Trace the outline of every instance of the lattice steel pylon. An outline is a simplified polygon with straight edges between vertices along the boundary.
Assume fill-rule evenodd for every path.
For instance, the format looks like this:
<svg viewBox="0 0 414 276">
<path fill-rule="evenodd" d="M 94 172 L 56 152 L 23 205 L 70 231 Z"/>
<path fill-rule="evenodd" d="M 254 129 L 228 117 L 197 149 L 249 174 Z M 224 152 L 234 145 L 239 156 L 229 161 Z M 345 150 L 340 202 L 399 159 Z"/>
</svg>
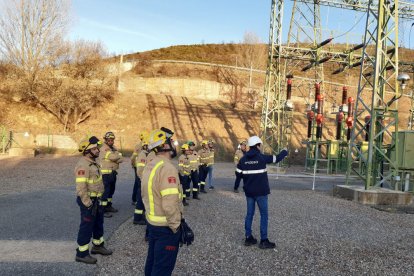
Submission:
<svg viewBox="0 0 414 276">
<path fill-rule="evenodd" d="M 365 183 L 365 190 L 375 186 L 392 187 L 393 176 L 398 175 L 398 166 L 390 157 L 389 152 L 394 149 L 396 158 L 393 160 L 398 160 L 398 139 L 393 139 L 392 132 L 398 132 L 398 111 L 399 85 L 397 80 L 398 72 L 398 0 L 380 0 L 376 1 L 370 0 L 368 5 L 362 62 L 359 81 L 357 97 L 354 114 L 354 124 L 349 145 L 348 158 L 347 183 L 349 183 L 351 172 L 355 172 Z M 355 168 L 355 160 L 359 161 L 359 167 Z"/>
<path fill-rule="evenodd" d="M 295 70 L 306 64 L 314 62 L 308 69 L 310 74 L 315 73 L 310 77 L 322 83 L 323 78 L 323 71 L 322 63 L 319 63 L 320 58 L 318 45 L 321 40 L 321 33 L 319 4 L 315 3 L 299 3 L 295 0 L 291 18 L 287 45 L 282 45 L 282 40 L 283 0 L 272 0 L 270 33 L 269 40 L 268 62 L 264 93 L 263 94 L 263 103 L 261 119 L 261 134 L 265 147 L 265 151 L 270 151 L 277 154 L 282 148 L 289 146 L 293 111 L 287 97 L 286 88 L 286 77 L 296 74 Z M 282 69 L 282 57 L 285 61 Z"/>
<path fill-rule="evenodd" d="M 280 141 L 280 133 L 284 130 L 281 119 L 283 110 L 283 93 L 281 93 L 281 57 L 280 53 L 282 46 L 282 31 L 283 9 L 284 0 L 272 0 L 270 26 L 267 72 L 266 74 L 265 87 L 263 95 L 263 104 L 261 118 L 261 134 L 264 145 L 264 151 L 268 152 L 269 150 L 273 153 L 278 152 L 281 145 L 276 141 Z"/>
</svg>

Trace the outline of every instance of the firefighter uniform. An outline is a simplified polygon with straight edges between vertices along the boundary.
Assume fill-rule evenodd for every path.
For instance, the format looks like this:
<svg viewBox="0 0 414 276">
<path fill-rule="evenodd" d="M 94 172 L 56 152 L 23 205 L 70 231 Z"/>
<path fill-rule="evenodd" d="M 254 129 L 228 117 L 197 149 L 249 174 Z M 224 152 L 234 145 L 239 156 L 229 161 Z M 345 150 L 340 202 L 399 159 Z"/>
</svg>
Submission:
<svg viewBox="0 0 414 276">
<path fill-rule="evenodd" d="M 104 247 L 104 230 L 103 226 L 104 220 L 104 211 L 100 200 L 104 191 L 104 187 L 100 170 L 100 165 L 91 156 L 84 154 L 92 148 L 101 146 L 99 140 L 94 136 L 86 140 L 81 141 L 79 149 L 84 155 L 78 162 L 75 168 L 75 178 L 77 199 L 77 203 L 80 208 L 81 220 L 77 240 L 78 246 L 76 254 L 76 261 L 94 264 L 97 260 L 89 255 L 89 244 L 92 237 L 93 246 L 91 252 L 93 254 L 109 255 L 113 252 Z"/>
<path fill-rule="evenodd" d="M 147 226 L 149 231 L 149 239 L 148 254 L 145 266 L 145 275 L 171 275 L 174 268 L 178 252 L 180 239 L 180 225 L 183 218 L 182 189 L 179 180 L 178 171 L 167 157 L 163 155 L 156 155 L 146 164 L 143 174 L 142 196 L 146 211 Z M 165 132 L 158 130 L 150 134 L 149 144 L 150 148 L 159 147 L 159 144 L 152 142 L 151 137 L 161 143 L 165 143 Z M 171 140 L 167 139 L 170 146 L 172 149 Z M 157 146 L 151 147 L 152 143 Z"/>
<path fill-rule="evenodd" d="M 142 200 L 141 191 L 141 182 L 143 171 L 146 165 L 146 160 L 148 152 L 146 150 L 142 149 L 136 159 L 136 173 L 138 181 L 137 180 L 136 201 L 136 207 L 134 213 L 134 219 L 133 223 L 136 224 L 146 224 L 145 221 L 144 216 L 145 208 Z"/>
<path fill-rule="evenodd" d="M 207 141 L 206 140 L 202 141 L 202 148 L 197 152 L 200 157 L 199 176 L 200 192 L 206 193 L 205 188 L 205 181 L 207 177 L 208 173 L 208 167 L 210 159 L 210 151 L 208 147 L 207 146 Z"/>
<path fill-rule="evenodd" d="M 188 156 L 189 161 L 190 165 L 190 169 L 191 173 L 190 175 L 190 179 L 192 183 L 192 194 L 194 199 L 199 199 L 198 195 L 199 189 L 199 175 L 198 170 L 200 162 L 199 156 L 197 152 L 194 151 L 193 153 Z M 190 185 L 189 183 L 189 187 L 191 187 Z"/>
<path fill-rule="evenodd" d="M 137 201 L 137 197 L 138 181 L 137 169 L 136 165 L 137 161 L 137 158 L 141 151 L 142 147 L 142 143 L 140 141 L 135 147 L 130 159 L 132 168 L 133 168 L 135 177 L 134 179 L 134 183 L 132 195 L 132 202 L 134 205 Z"/>
<path fill-rule="evenodd" d="M 102 147 L 100 156 L 101 160 L 101 169 L 103 181 L 105 189 L 104 193 L 102 197 L 102 203 L 105 207 L 105 211 L 112 211 L 116 212 L 117 210 L 112 207 L 112 199 L 115 191 L 117 176 L 117 171 L 119 168 L 119 164 L 123 162 L 122 155 L 114 146 L 111 147 L 105 143 L 104 143 Z"/>
<path fill-rule="evenodd" d="M 214 162 L 215 158 L 215 150 L 213 146 L 213 142 L 210 140 L 208 144 L 209 146 L 210 153 L 209 160 L 207 165 L 208 169 L 208 179 L 209 189 L 214 189 L 214 186 L 212 181 L 213 169 Z"/>
<path fill-rule="evenodd" d="M 184 144 L 182 148 L 183 148 L 184 153 L 179 157 L 178 161 L 179 169 L 179 173 L 180 183 L 182 184 L 183 192 L 183 203 L 184 205 L 188 205 L 187 201 L 186 203 L 186 198 L 190 196 L 191 192 L 190 185 L 190 177 L 191 173 L 190 164 L 188 156 L 185 152 L 187 150 L 188 152 L 188 145 Z"/>
</svg>

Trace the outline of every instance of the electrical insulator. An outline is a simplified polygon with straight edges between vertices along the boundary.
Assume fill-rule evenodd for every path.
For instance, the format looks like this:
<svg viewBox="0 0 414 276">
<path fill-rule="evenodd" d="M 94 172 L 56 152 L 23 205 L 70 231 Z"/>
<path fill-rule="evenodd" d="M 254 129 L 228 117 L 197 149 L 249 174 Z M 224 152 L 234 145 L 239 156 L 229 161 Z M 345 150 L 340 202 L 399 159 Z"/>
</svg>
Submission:
<svg viewBox="0 0 414 276">
<path fill-rule="evenodd" d="M 345 105 L 346 104 L 347 96 L 347 87 L 345 86 L 343 86 L 342 95 L 342 105 Z"/>
<path fill-rule="evenodd" d="M 290 77 L 287 81 L 287 100 L 290 100 L 291 99 L 292 85 L 292 80 Z"/>
<path fill-rule="evenodd" d="M 343 112 L 339 112 L 337 115 L 337 122 L 342 123 L 342 122 L 344 118 L 344 113 Z"/>
<path fill-rule="evenodd" d="M 348 100 L 348 117 L 353 115 L 354 107 L 354 99 L 351 97 L 349 97 Z"/>
<path fill-rule="evenodd" d="M 318 125 L 318 126 L 322 125 L 324 119 L 322 114 L 317 114 L 316 118 L 316 122 Z"/>
<path fill-rule="evenodd" d="M 354 124 L 353 118 L 352 116 L 348 116 L 346 120 L 346 123 L 349 129 L 353 127 L 353 122 Z"/>
<path fill-rule="evenodd" d="M 318 114 L 323 114 L 323 99 L 324 99 L 323 95 L 319 94 L 317 98 L 318 104 Z"/>
<path fill-rule="evenodd" d="M 320 83 L 315 83 L 315 103 L 317 100 L 317 98 L 320 93 Z"/>
<path fill-rule="evenodd" d="M 307 115 L 308 121 L 312 121 L 314 118 L 314 112 L 312 111 L 308 111 Z"/>
<path fill-rule="evenodd" d="M 314 117 L 314 112 L 312 111 L 308 111 L 307 115 L 308 121 L 307 138 L 311 138 L 312 132 L 312 125 Z"/>
</svg>

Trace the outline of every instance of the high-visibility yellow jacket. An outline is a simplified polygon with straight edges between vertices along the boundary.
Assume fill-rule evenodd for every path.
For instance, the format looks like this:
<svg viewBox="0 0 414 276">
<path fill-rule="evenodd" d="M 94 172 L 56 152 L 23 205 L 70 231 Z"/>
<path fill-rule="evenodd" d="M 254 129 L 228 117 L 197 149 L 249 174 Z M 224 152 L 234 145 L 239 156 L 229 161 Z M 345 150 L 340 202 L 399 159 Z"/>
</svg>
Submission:
<svg viewBox="0 0 414 276">
<path fill-rule="evenodd" d="M 210 154 L 210 150 L 205 148 L 201 148 L 198 152 L 198 154 L 200 157 L 200 165 L 207 165 L 209 164 Z"/>
<path fill-rule="evenodd" d="M 92 204 L 91 197 L 101 197 L 104 190 L 104 186 L 102 180 L 102 176 L 100 170 L 100 166 L 93 160 L 87 157 L 83 156 L 78 162 L 75 168 L 76 195 L 80 197 L 83 204 L 88 207 Z"/>
<path fill-rule="evenodd" d="M 178 162 L 179 170 L 179 174 L 183 176 L 190 175 L 191 173 L 190 162 L 188 156 L 185 154 L 183 154 L 179 157 Z"/>
<path fill-rule="evenodd" d="M 100 158 L 101 170 L 102 174 L 109 174 L 118 169 L 119 169 L 119 164 L 123 162 L 122 155 L 115 147 L 109 147 L 105 142 L 101 148 Z"/>
<path fill-rule="evenodd" d="M 237 149 L 234 155 L 234 163 L 237 167 L 237 165 L 242 157 L 243 157 L 244 154 L 242 150 L 241 149 Z"/>
<path fill-rule="evenodd" d="M 198 168 L 200 164 L 200 158 L 197 152 L 195 151 L 190 155 L 188 156 L 190 165 L 190 169 L 191 171 L 198 170 Z"/>
<path fill-rule="evenodd" d="M 140 143 L 142 142 L 138 143 L 135 147 L 130 159 L 132 167 L 136 167 L 136 159 L 140 152 L 141 152 L 142 148 L 142 143 Z"/>
<path fill-rule="evenodd" d="M 208 166 L 210 166 L 214 164 L 215 154 L 215 149 L 210 149 L 210 153 L 209 157 Z"/>
<path fill-rule="evenodd" d="M 146 165 L 146 161 L 148 152 L 144 150 L 141 150 L 139 154 L 136 159 L 136 163 L 135 165 L 137 174 L 140 179 L 142 179 L 142 174 L 144 169 Z"/>
<path fill-rule="evenodd" d="M 177 170 L 168 158 L 157 155 L 145 166 L 142 179 L 142 197 L 146 212 L 146 218 L 148 223 L 157 226 L 168 226 L 175 234 L 179 226 L 183 217 L 182 190 L 179 179 Z"/>
</svg>

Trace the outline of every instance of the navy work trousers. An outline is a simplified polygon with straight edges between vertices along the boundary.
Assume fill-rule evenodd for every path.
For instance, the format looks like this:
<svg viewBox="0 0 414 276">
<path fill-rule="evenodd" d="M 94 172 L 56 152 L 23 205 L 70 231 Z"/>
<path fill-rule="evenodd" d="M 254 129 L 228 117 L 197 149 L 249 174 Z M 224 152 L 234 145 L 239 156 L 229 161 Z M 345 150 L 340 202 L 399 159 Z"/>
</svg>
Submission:
<svg viewBox="0 0 414 276">
<path fill-rule="evenodd" d="M 188 175 L 183 175 L 179 174 L 180 182 L 182 186 L 183 191 L 186 197 L 190 197 L 191 190 L 190 189 L 190 179 Z"/>
<path fill-rule="evenodd" d="M 98 206 L 97 211 L 94 217 L 92 213 L 92 208 L 88 209 L 81 201 L 80 197 L 77 197 L 77 203 L 80 208 L 81 220 L 77 240 L 78 245 L 81 246 L 88 245 L 92 237 L 97 240 L 102 238 L 104 233 L 103 225 L 104 221 L 104 212 L 102 206 Z M 81 252 L 77 251 L 77 256 L 82 257 L 89 255 L 89 250 Z M 99 200 L 96 198 L 91 199 L 94 201 Z"/>
<path fill-rule="evenodd" d="M 147 226 L 149 236 L 148 249 L 148 253 L 145 266 L 145 276 L 166 276 L 171 275 L 175 265 L 179 248 L 180 231 L 173 233 L 169 227 L 163 226 L 154 226 L 148 223 Z"/>
<path fill-rule="evenodd" d="M 111 206 L 112 204 L 112 198 L 114 194 L 115 190 L 116 183 L 117 177 L 117 172 L 115 171 L 110 172 L 112 173 L 107 174 L 103 174 L 102 177 L 103 182 L 104 186 L 104 192 L 102 197 L 102 201 L 106 201 L 109 203 L 106 205 Z"/>
<path fill-rule="evenodd" d="M 242 174 L 237 172 L 238 171 L 235 171 L 236 179 L 234 185 L 234 189 L 237 190 L 239 188 L 241 180 L 242 180 Z"/>
<path fill-rule="evenodd" d="M 136 184 L 137 184 L 136 191 L 136 205 L 134 215 L 134 221 L 139 221 L 144 219 L 144 215 L 145 207 L 143 203 L 141 192 L 141 181 L 139 177 L 137 175 L 137 179 Z"/>
<path fill-rule="evenodd" d="M 137 201 L 137 197 L 138 181 L 139 178 L 137 174 L 136 169 L 137 168 L 133 167 L 135 177 L 133 189 L 132 196 L 132 202 L 136 202 Z"/>
<path fill-rule="evenodd" d="M 190 179 L 192 183 L 193 186 L 192 191 L 193 197 L 197 197 L 198 196 L 199 186 L 199 175 L 197 170 L 192 170 L 194 171 L 191 171 Z M 190 188 L 190 184 L 189 182 L 189 186 Z"/>
</svg>

